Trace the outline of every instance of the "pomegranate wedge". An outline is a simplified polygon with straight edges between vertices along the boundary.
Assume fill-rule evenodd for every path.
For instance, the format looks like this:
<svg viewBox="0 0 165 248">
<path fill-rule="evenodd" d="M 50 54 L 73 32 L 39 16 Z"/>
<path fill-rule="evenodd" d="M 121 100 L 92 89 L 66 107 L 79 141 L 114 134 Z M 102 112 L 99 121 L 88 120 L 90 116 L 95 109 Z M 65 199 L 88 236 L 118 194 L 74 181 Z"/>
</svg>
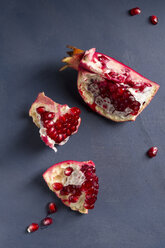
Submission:
<svg viewBox="0 0 165 248">
<path fill-rule="evenodd" d="M 69 137 L 77 132 L 81 121 L 80 114 L 80 109 L 76 107 L 70 108 L 65 104 L 66 105 L 61 105 L 55 102 L 49 98 L 43 93 L 39 93 L 38 97 L 32 105 L 30 109 L 29 114 L 33 119 L 33 121 L 40 130 L 40 135 L 41 139 L 45 142 L 45 144 L 51 148 L 55 151 L 57 151 L 55 145 L 63 145 L 68 141 Z"/>
<path fill-rule="evenodd" d="M 54 165 L 47 170 L 43 175 L 43 177 L 46 182 L 48 186 L 62 201 L 65 205 L 70 207 L 73 211 L 78 211 L 81 213 L 87 214 L 89 209 L 93 209 L 95 202 L 97 199 L 98 189 L 99 187 L 98 182 L 98 178 L 95 173 L 95 164 L 91 161 L 81 162 L 68 160 Z"/>
<path fill-rule="evenodd" d="M 77 79 L 78 90 L 80 94 L 83 99 L 91 108 L 93 110 L 107 118 L 117 122 L 130 121 L 135 121 L 136 118 L 150 102 L 156 93 L 159 88 L 159 85 L 155 83 L 144 77 L 132 69 L 116 60 L 106 55 L 96 52 L 96 48 L 93 48 L 88 51 L 84 51 L 71 46 L 67 46 L 74 51 L 68 52 L 69 56 L 63 59 L 63 62 L 68 63 L 60 69 L 62 70 L 68 67 L 71 67 L 78 70 L 78 81 Z"/>
</svg>

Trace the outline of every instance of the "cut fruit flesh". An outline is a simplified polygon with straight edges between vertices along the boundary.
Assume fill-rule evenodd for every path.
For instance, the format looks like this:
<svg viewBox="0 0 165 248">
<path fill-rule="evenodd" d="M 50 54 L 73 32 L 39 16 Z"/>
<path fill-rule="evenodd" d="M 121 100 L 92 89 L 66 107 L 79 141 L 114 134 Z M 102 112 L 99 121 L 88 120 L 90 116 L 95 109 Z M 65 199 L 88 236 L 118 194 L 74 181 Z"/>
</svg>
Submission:
<svg viewBox="0 0 165 248">
<path fill-rule="evenodd" d="M 40 136 L 41 138 L 45 143 L 47 145 L 51 148 L 56 151 L 56 147 L 55 146 L 56 144 L 60 145 L 64 145 L 68 140 L 71 135 L 76 133 L 81 122 L 81 118 L 79 117 L 80 113 L 80 109 L 76 107 L 70 108 L 65 104 L 66 105 L 61 105 L 51 100 L 50 98 L 46 97 L 44 93 L 39 93 L 39 94 L 36 100 L 32 105 L 30 109 L 29 114 L 33 119 L 33 121 L 36 125 L 36 126 L 40 128 Z"/>
<path fill-rule="evenodd" d="M 94 208 L 94 204 L 97 199 L 98 189 L 99 187 L 98 182 L 98 178 L 95 173 L 95 164 L 91 161 L 82 162 L 74 161 L 65 161 L 54 165 L 47 170 L 43 175 L 43 177 L 46 182 L 48 186 L 62 201 L 65 205 L 69 206 L 72 210 L 77 211 L 81 213 L 88 213 L 88 209 Z M 72 168 L 72 172 L 69 176 L 65 173 L 68 168 Z"/>
<path fill-rule="evenodd" d="M 106 55 L 99 53 L 97 53 L 95 48 L 93 48 L 88 51 L 84 52 L 81 50 L 77 53 L 69 53 L 70 57 L 65 57 L 62 61 L 66 63 L 68 67 L 72 67 L 78 70 L 78 89 L 80 94 L 86 103 L 95 111 L 109 119 L 120 122 L 124 121 L 135 120 L 136 118 L 149 103 L 160 87 L 156 83 L 149 80 L 130 68 L 116 60 Z"/>
</svg>

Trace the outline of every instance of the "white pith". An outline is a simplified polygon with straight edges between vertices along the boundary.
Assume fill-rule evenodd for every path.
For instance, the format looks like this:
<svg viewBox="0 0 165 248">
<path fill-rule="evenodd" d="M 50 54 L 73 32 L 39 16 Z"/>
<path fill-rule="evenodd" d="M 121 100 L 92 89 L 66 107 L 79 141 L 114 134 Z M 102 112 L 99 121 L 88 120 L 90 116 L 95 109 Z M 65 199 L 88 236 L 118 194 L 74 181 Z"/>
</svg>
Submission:
<svg viewBox="0 0 165 248">
<path fill-rule="evenodd" d="M 78 81 L 78 87 L 82 93 L 83 94 L 82 96 L 86 102 L 91 106 L 94 102 L 97 106 L 96 107 L 96 111 L 99 112 L 104 111 L 106 116 L 106 113 L 115 119 L 116 117 L 120 117 L 121 120 L 129 119 L 133 116 L 130 114 L 133 110 L 129 108 L 126 108 L 124 112 L 122 111 L 116 111 L 111 102 L 109 98 L 102 98 L 100 95 L 95 98 L 98 92 L 99 94 L 99 89 L 97 85 L 96 84 L 91 87 L 91 91 L 88 90 L 88 87 L 90 83 L 91 85 L 91 80 L 98 82 L 104 80 L 105 79 L 98 74 L 82 71 L 79 72 Z M 136 89 L 129 87 L 128 88 L 128 89 L 137 101 L 140 103 L 140 107 L 139 111 L 147 101 L 151 98 L 154 93 L 155 89 L 152 85 L 151 87 L 147 87 L 141 92 Z M 102 105 L 106 105 L 107 107 L 105 110 Z M 120 85 L 124 85 L 122 82 Z M 97 99 L 96 100 L 96 101 L 93 100 Z"/>
<path fill-rule="evenodd" d="M 89 211 L 88 210 L 84 208 L 85 194 L 84 192 L 81 192 L 81 194 L 79 197 L 77 202 L 75 203 L 69 203 L 68 199 L 71 194 L 65 196 L 61 195 L 60 196 L 60 191 L 55 191 L 53 187 L 53 184 L 56 183 L 62 183 L 64 187 L 65 186 L 72 185 L 81 186 L 85 180 L 85 176 L 83 172 L 80 171 L 81 167 L 77 164 L 69 162 L 67 162 L 56 166 L 49 170 L 44 174 L 44 178 L 47 183 L 49 187 L 52 191 L 56 192 L 57 196 L 61 198 L 67 206 L 68 206 L 73 210 L 74 210 L 78 211 L 82 213 L 86 213 Z M 73 169 L 73 171 L 70 176 L 66 176 L 64 173 L 64 172 L 67 167 L 72 167 Z"/>
</svg>

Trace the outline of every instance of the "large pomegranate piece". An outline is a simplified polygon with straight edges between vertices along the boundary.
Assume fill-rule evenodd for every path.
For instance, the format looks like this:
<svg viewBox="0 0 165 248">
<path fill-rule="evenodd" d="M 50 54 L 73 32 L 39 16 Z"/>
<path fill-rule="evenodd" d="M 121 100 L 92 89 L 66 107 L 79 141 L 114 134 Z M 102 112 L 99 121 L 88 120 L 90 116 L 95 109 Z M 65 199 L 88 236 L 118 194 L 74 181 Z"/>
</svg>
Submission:
<svg viewBox="0 0 165 248">
<path fill-rule="evenodd" d="M 100 114 L 114 121 L 120 122 L 132 120 L 133 122 L 136 118 L 149 103 L 159 88 L 159 85 L 155 83 L 144 77 L 132 69 L 112 58 L 106 55 L 96 52 L 95 48 L 90 49 L 89 51 L 85 51 L 78 49 L 74 47 L 68 46 L 70 48 L 74 51 L 68 52 L 69 56 L 63 59 L 63 62 L 68 63 L 61 70 L 65 69 L 67 67 L 71 67 L 78 70 L 78 81 L 77 81 L 79 93 L 87 104 L 95 111 Z"/>
<path fill-rule="evenodd" d="M 43 93 L 39 93 L 38 97 L 32 105 L 30 109 L 29 114 L 33 119 L 33 121 L 40 130 L 40 136 L 41 138 L 45 143 L 47 145 L 55 151 L 57 151 L 56 147 L 55 146 L 56 144 L 61 145 L 65 144 L 68 140 L 71 135 L 76 133 L 80 124 L 81 120 L 80 115 L 80 109 L 76 107 L 70 108 L 66 105 L 61 105 L 53 101 L 49 98 Z"/>
<path fill-rule="evenodd" d="M 64 204 L 68 206 L 73 210 L 78 211 L 85 214 L 88 213 L 88 209 L 93 209 L 95 202 L 97 199 L 98 189 L 99 187 L 98 182 L 98 178 L 95 173 L 95 164 L 91 161 L 81 162 L 68 160 L 54 165 L 47 170 L 43 175 L 43 177 L 47 184 L 50 189 L 61 199 Z"/>
</svg>

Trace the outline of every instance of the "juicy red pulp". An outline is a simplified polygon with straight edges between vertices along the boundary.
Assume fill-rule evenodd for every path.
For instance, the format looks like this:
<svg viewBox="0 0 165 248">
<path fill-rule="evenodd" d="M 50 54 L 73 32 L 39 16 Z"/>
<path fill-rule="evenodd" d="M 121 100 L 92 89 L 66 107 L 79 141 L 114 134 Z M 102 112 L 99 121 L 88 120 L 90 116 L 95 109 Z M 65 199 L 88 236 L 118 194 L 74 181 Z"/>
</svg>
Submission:
<svg viewBox="0 0 165 248">
<path fill-rule="evenodd" d="M 105 80 L 101 82 L 91 82 L 88 86 L 88 88 L 89 92 L 93 93 L 94 97 L 94 102 L 98 105 L 103 107 L 107 112 L 110 111 L 114 112 L 115 110 L 123 112 L 128 108 L 130 109 L 128 113 L 129 114 L 136 115 L 138 112 L 140 108 L 140 104 L 139 102 L 135 100 L 134 96 L 127 90 L 127 87 L 121 86 L 117 84 L 112 81 Z M 108 109 L 110 103 L 113 105 L 112 109 Z"/>
<path fill-rule="evenodd" d="M 46 130 L 48 136 L 57 143 L 60 143 L 76 131 L 77 126 L 80 115 L 80 109 L 76 107 L 71 108 L 69 112 L 61 116 L 54 122 L 55 113 L 53 112 L 46 111 L 44 107 L 43 108 L 42 106 L 37 108 L 37 113 L 40 115 L 42 124 Z"/>
<path fill-rule="evenodd" d="M 105 72 L 103 77 L 106 78 L 101 81 L 95 81 L 91 79 L 91 81 L 89 85 L 88 86 L 88 91 L 92 93 L 94 96 L 94 103 L 98 105 L 103 107 L 107 112 L 109 111 L 113 113 L 115 110 L 123 112 L 127 109 L 128 114 L 137 115 L 141 105 L 130 92 L 128 88 L 132 88 L 134 89 L 136 93 L 142 93 L 146 87 L 151 87 L 151 83 L 141 82 L 134 82 L 130 80 L 130 75 L 129 77 L 130 70 L 126 68 L 123 72 L 124 73 L 120 74 L 111 70 L 111 71 L 107 73 Z M 101 55 L 97 53 L 94 55 L 94 59 L 98 59 L 101 64 L 101 68 L 104 72 L 107 67 L 106 66 L 108 61 L 110 61 L 105 55 Z M 114 106 L 109 108 L 107 107 L 110 103 Z"/>
<path fill-rule="evenodd" d="M 95 173 L 95 168 L 92 166 L 85 164 L 84 164 L 80 170 L 83 172 L 85 176 L 85 180 L 82 185 L 72 185 L 64 186 L 60 183 L 55 183 L 54 182 L 53 187 L 56 191 L 60 191 L 59 194 L 63 196 L 69 196 L 68 199 L 70 203 L 76 203 L 83 192 L 85 193 L 85 201 L 84 206 L 86 209 L 90 209 L 94 208 L 94 204 L 97 199 L 98 189 L 99 187 L 98 182 L 98 178 Z M 70 167 L 68 167 L 64 170 L 66 171 L 67 169 L 68 168 L 72 168 Z M 62 200 L 65 201 L 67 200 Z"/>
</svg>

